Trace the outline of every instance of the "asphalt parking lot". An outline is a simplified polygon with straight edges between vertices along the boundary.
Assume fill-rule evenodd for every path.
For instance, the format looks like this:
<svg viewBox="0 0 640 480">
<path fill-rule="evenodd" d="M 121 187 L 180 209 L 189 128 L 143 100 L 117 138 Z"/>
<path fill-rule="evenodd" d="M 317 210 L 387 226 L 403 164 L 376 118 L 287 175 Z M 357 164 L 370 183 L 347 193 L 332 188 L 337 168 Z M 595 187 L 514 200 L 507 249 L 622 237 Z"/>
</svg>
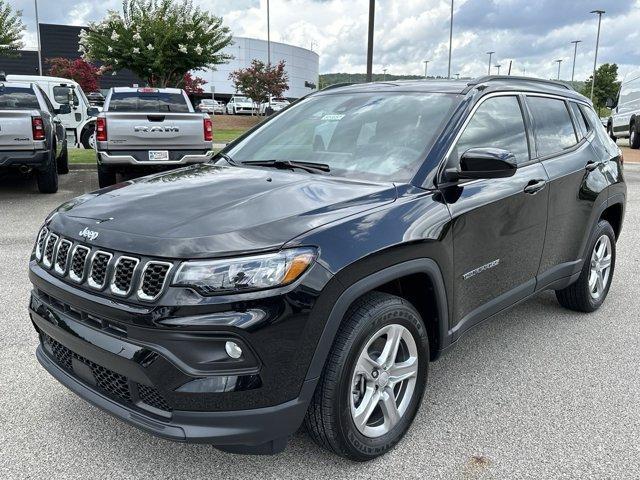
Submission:
<svg viewBox="0 0 640 480">
<path fill-rule="evenodd" d="M 2 332 L 0 343 L 0 478 L 292 478 L 373 479 L 388 478 L 459 479 L 640 478 L 640 236 L 640 164 L 625 167 L 629 191 L 627 215 L 618 248 L 616 271 L 608 300 L 596 314 L 584 315 L 560 309 L 552 293 L 546 293 L 494 318 L 468 334 L 451 352 L 432 365 L 427 393 L 413 427 L 397 448 L 384 457 L 367 464 L 349 463 L 317 448 L 303 431 L 296 434 L 283 454 L 270 457 L 233 456 L 204 445 L 177 444 L 155 438 L 112 418 L 81 400 L 47 374 L 33 356 L 38 340 L 26 313 L 29 291 L 27 264 L 36 231 L 47 213 L 60 203 L 76 195 L 97 188 L 95 172 L 77 171 L 62 177 L 59 194 L 40 195 L 32 181 L 17 177 L 0 177 L 0 304 Z"/>
</svg>

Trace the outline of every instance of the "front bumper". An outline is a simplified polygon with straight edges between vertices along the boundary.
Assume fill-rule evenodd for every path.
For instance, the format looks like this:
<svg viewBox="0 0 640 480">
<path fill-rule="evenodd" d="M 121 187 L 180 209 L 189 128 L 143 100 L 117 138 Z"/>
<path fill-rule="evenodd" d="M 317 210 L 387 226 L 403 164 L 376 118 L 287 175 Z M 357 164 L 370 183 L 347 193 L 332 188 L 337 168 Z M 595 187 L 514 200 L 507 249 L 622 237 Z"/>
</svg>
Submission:
<svg viewBox="0 0 640 480">
<path fill-rule="evenodd" d="M 152 161 L 148 160 L 149 150 L 125 151 L 102 151 L 98 150 L 98 160 L 100 164 L 119 166 L 133 165 L 140 166 L 182 165 L 187 165 L 208 162 L 214 154 L 213 150 L 199 151 L 187 151 L 169 150 L 169 160 L 165 161 Z"/>
<path fill-rule="evenodd" d="M 41 167 L 47 164 L 49 157 L 49 150 L 27 150 L 25 151 L 0 151 L 0 167 L 24 166 L 37 167 Z"/>
</svg>

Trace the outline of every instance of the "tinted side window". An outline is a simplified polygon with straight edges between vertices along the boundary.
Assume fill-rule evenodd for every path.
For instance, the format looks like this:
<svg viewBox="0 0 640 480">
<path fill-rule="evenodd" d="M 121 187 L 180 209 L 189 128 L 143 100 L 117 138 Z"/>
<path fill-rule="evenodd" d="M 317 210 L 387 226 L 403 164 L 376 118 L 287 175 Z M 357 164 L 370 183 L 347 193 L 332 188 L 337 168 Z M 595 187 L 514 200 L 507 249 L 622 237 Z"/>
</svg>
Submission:
<svg viewBox="0 0 640 480">
<path fill-rule="evenodd" d="M 40 107 L 38 100 L 34 91 L 30 88 L 16 87 L 11 87 L 0 84 L 0 110 L 24 110 L 39 109 Z"/>
<path fill-rule="evenodd" d="M 514 96 L 502 96 L 488 99 L 479 106 L 459 139 L 453 152 L 452 163 L 457 163 L 464 152 L 472 148 L 492 147 L 507 150 L 514 154 L 518 164 L 529 161 L 529 151 L 522 113 L 518 99 Z"/>
<path fill-rule="evenodd" d="M 585 137 L 591 130 L 590 126 L 580 108 L 576 102 L 570 102 L 569 104 L 575 119 L 576 123 L 576 127 L 578 128 L 579 138 Z"/>
<path fill-rule="evenodd" d="M 572 121 L 564 101 L 556 99 L 543 97 L 530 97 L 526 98 L 534 120 L 536 144 L 539 156 L 545 156 L 558 153 L 575 145 L 577 140 Z"/>
</svg>

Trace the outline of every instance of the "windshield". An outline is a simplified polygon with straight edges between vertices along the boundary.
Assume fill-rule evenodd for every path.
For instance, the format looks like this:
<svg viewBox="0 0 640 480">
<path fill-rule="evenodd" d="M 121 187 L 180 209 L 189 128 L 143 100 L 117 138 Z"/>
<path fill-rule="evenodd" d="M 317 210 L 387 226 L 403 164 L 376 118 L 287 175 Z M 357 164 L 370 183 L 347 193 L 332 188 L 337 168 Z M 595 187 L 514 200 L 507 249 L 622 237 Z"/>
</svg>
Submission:
<svg viewBox="0 0 640 480">
<path fill-rule="evenodd" d="M 0 84 L 0 110 L 25 110 L 40 109 L 39 103 L 37 97 L 32 89 L 17 87 L 7 87 Z"/>
<path fill-rule="evenodd" d="M 187 113 L 190 111 L 184 97 L 181 93 L 147 92 L 137 92 L 113 92 L 108 106 L 108 111 L 119 112 L 174 112 Z"/>
<path fill-rule="evenodd" d="M 456 102 L 456 96 L 436 93 L 377 93 L 327 94 L 306 99 L 277 116 L 236 145 L 226 153 L 237 162 L 264 160 L 301 161 L 328 164 L 332 175 L 366 179 L 378 181 L 407 181 L 415 174 Z"/>
<path fill-rule="evenodd" d="M 247 97 L 234 97 L 234 101 L 237 102 L 247 102 L 249 101 Z"/>
</svg>

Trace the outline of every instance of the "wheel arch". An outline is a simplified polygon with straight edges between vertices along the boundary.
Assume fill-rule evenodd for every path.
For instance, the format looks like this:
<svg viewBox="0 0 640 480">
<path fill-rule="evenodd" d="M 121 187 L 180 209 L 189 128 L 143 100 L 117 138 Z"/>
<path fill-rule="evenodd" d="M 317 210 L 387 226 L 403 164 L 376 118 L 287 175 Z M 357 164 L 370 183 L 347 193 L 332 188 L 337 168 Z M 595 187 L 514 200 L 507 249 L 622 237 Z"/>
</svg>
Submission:
<svg viewBox="0 0 640 480">
<path fill-rule="evenodd" d="M 372 291 L 382 291 L 400 296 L 411 302 L 421 315 L 432 314 L 423 319 L 427 328 L 431 349 L 432 359 L 437 358 L 442 350 L 448 346 L 448 306 L 445 285 L 441 270 L 436 262 L 429 258 L 420 258 L 399 263 L 385 268 L 358 280 L 342 292 L 332 307 L 314 353 L 305 380 L 313 380 L 320 377 L 330 350 L 342 321 L 350 306 L 359 298 Z M 412 291 L 409 295 L 398 295 L 411 281 L 420 280 L 428 280 L 432 295 L 423 295 L 421 300 L 416 291 Z M 435 300 L 435 305 L 429 304 L 428 300 Z"/>
<path fill-rule="evenodd" d="M 615 234 L 617 240 L 621 232 L 622 225 L 624 216 L 624 206 L 622 201 L 616 201 L 615 203 L 611 203 L 602 211 L 600 215 L 599 220 L 606 220 L 612 227 Z"/>
</svg>

